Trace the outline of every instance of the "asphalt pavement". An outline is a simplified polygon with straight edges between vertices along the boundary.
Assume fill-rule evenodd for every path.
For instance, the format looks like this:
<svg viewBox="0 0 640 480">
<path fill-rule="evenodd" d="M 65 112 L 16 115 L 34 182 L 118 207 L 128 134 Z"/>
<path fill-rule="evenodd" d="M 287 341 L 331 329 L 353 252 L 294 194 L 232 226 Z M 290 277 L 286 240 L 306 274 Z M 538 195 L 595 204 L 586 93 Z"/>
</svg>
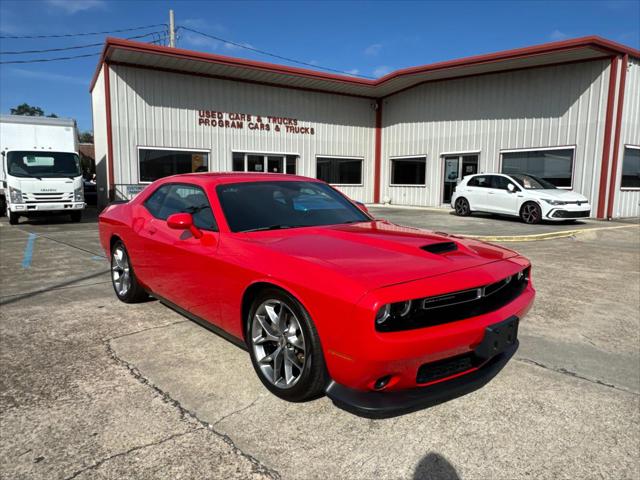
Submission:
<svg viewBox="0 0 640 480">
<path fill-rule="evenodd" d="M 387 420 L 364 420 L 338 409 L 326 398 L 299 404 L 283 402 L 266 391 L 253 372 L 247 353 L 153 300 L 139 305 L 118 303 L 110 285 L 107 262 L 100 249 L 94 217 L 75 225 L 61 220 L 39 219 L 14 227 L 0 221 L 0 477 L 8 479 L 37 478 L 298 478 L 399 479 L 640 478 L 640 228 L 634 223 L 585 221 L 579 224 L 527 226 L 513 221 L 482 216 L 462 219 L 445 212 L 379 208 L 373 214 L 399 223 L 469 235 L 525 235 L 579 227 L 592 230 L 566 238 L 507 244 L 531 258 L 538 296 L 532 311 L 520 324 L 521 349 L 498 376 L 481 390 L 433 408 Z"/>
</svg>

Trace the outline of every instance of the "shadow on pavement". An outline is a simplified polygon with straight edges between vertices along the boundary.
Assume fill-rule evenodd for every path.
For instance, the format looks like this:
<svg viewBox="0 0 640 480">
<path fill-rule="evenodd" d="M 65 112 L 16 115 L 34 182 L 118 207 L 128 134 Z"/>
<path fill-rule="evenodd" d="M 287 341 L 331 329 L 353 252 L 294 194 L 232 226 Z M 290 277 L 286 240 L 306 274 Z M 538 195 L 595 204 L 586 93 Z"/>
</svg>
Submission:
<svg viewBox="0 0 640 480">
<path fill-rule="evenodd" d="M 19 221 L 19 225 L 39 225 L 62 224 L 68 224 L 72 225 L 74 224 L 70 219 L 69 214 L 43 214 L 38 216 L 28 217 L 21 217 Z M 81 221 L 76 223 L 87 224 L 96 224 L 98 215 L 96 207 L 87 207 L 83 212 Z"/>
<path fill-rule="evenodd" d="M 451 463 L 446 458 L 439 454 L 431 452 L 422 458 L 416 467 L 412 479 L 415 480 L 461 480 L 457 472 Z"/>
</svg>

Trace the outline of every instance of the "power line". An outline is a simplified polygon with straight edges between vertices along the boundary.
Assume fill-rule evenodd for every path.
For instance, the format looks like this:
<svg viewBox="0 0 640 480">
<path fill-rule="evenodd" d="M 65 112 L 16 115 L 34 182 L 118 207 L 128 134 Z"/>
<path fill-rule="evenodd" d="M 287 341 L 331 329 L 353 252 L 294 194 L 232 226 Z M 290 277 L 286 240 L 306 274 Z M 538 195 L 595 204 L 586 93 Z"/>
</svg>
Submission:
<svg viewBox="0 0 640 480">
<path fill-rule="evenodd" d="M 16 60 L 12 61 L 0 61 L 0 64 L 19 64 L 40 63 L 67 60 L 97 56 L 101 55 L 101 52 L 97 52 L 95 53 L 65 57 L 61 57 L 44 59 Z"/>
<path fill-rule="evenodd" d="M 101 42 L 97 43 L 66 47 L 48 49 L 36 50 L 12 51 L 0 51 L 0 55 L 15 55 L 37 53 L 56 52 L 60 51 L 64 51 L 87 48 L 91 47 L 102 46 L 105 42 Z M 138 39 L 146 37 L 153 35 L 166 34 L 164 31 L 157 31 L 148 33 L 129 37 L 126 39 Z"/>
<path fill-rule="evenodd" d="M 207 37 L 218 41 L 261 54 L 289 62 L 302 65 L 309 67 L 346 75 L 368 78 L 374 78 L 364 75 L 357 75 L 344 71 L 327 67 L 323 67 L 318 65 L 301 61 L 275 54 L 231 41 L 212 35 L 208 34 L 183 26 L 179 26 L 177 30 L 181 29 Z"/>
<path fill-rule="evenodd" d="M 123 29 L 113 30 L 109 31 L 93 32 L 75 33 L 65 34 L 43 35 L 8 36 L 4 35 L 0 36 L 0 39 L 32 39 L 55 38 L 60 38 L 80 36 L 88 36 L 97 35 L 126 32 L 130 31 L 141 30 L 158 27 L 163 27 L 167 28 L 167 24 L 162 23 L 160 24 L 155 24 L 151 25 L 134 27 Z"/>
</svg>

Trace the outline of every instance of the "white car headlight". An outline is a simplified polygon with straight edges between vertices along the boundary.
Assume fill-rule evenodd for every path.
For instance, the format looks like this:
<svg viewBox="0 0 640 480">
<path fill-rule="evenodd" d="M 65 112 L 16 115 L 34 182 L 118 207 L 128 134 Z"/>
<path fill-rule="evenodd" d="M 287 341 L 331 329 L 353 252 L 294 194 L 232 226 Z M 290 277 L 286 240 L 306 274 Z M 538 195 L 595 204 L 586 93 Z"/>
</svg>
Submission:
<svg viewBox="0 0 640 480">
<path fill-rule="evenodd" d="M 557 200 L 553 200 L 543 199 L 545 202 L 551 205 L 557 206 L 562 205 L 566 205 L 566 202 Z"/>
<path fill-rule="evenodd" d="M 79 202 L 84 202 L 84 189 L 82 185 L 74 190 L 74 201 Z"/>
<path fill-rule="evenodd" d="M 11 203 L 18 204 L 24 203 L 21 190 L 18 189 L 13 187 L 9 187 L 9 189 L 10 199 Z"/>
</svg>

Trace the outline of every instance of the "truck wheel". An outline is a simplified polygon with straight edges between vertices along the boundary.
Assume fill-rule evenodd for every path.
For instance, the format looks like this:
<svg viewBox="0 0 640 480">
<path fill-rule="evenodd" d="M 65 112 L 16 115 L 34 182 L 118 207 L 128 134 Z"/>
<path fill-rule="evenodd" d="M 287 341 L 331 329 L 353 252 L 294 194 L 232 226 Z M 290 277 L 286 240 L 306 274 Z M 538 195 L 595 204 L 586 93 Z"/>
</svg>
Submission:
<svg viewBox="0 0 640 480">
<path fill-rule="evenodd" d="M 10 225 L 17 225 L 19 222 L 19 215 L 16 213 L 8 211 L 7 214 L 8 212 L 9 221 Z"/>
<path fill-rule="evenodd" d="M 80 222 L 82 217 L 82 212 L 80 211 L 75 211 L 70 214 L 71 221 L 75 223 Z"/>
</svg>

